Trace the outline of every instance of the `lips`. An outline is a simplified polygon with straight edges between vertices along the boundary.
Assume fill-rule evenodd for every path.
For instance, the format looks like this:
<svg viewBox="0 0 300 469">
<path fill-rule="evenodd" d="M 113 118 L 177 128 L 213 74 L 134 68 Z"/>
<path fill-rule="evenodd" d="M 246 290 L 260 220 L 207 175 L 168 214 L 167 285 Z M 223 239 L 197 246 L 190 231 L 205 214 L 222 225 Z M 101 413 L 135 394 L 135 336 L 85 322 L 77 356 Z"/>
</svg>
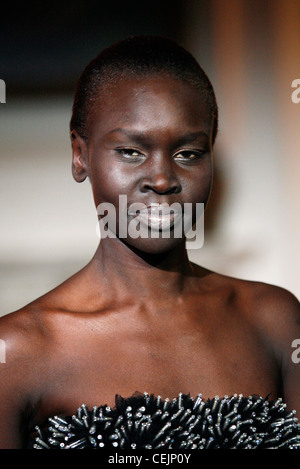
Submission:
<svg viewBox="0 0 300 469">
<path fill-rule="evenodd" d="M 167 204 L 160 204 L 152 204 L 144 208 L 133 211 L 128 210 L 128 214 L 139 220 L 141 224 L 146 225 L 150 228 L 156 230 L 164 230 L 172 228 L 176 222 L 180 220 L 182 216 L 182 211 L 174 208 Z"/>
</svg>

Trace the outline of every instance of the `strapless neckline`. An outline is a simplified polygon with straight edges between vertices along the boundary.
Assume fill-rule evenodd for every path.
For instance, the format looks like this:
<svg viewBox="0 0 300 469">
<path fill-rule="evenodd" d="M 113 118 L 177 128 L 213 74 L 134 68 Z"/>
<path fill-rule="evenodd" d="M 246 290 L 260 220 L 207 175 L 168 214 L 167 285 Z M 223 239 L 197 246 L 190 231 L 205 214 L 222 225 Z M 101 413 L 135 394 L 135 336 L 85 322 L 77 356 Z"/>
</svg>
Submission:
<svg viewBox="0 0 300 469">
<path fill-rule="evenodd" d="M 89 408 L 84 404 L 73 415 L 67 416 L 57 415 L 49 418 L 45 428 L 36 427 L 36 435 L 31 448 L 40 449 L 155 449 L 187 450 L 192 449 L 226 449 L 230 448 L 253 449 L 277 448 L 288 449 L 300 449 L 300 427 L 295 411 L 289 411 L 281 398 L 272 401 L 257 395 L 245 396 L 239 394 L 203 400 L 201 393 L 194 398 L 187 394 L 180 393 L 173 399 L 163 398 L 147 393 L 135 392 L 132 396 L 125 398 L 119 395 L 115 395 L 115 406 L 102 405 Z"/>
</svg>

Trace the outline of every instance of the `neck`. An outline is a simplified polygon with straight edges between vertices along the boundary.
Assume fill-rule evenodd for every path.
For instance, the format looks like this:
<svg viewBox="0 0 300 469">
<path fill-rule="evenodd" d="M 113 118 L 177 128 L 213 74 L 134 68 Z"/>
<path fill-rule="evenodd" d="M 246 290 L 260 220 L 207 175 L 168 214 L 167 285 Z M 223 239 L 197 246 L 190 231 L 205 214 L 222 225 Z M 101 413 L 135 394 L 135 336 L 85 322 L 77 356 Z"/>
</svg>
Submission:
<svg viewBox="0 0 300 469">
<path fill-rule="evenodd" d="M 156 254 L 142 252 L 126 244 L 117 238 L 107 238 L 101 241 L 90 264 L 95 277 L 101 279 L 101 283 L 104 283 L 108 291 L 112 292 L 117 297 L 136 298 L 137 292 L 144 300 L 156 298 L 159 292 L 163 291 L 164 295 L 171 295 L 177 297 L 181 295 L 186 287 L 191 277 L 195 275 L 194 271 L 195 269 L 194 265 L 189 261 L 184 240 L 172 250 L 167 252 Z"/>
</svg>

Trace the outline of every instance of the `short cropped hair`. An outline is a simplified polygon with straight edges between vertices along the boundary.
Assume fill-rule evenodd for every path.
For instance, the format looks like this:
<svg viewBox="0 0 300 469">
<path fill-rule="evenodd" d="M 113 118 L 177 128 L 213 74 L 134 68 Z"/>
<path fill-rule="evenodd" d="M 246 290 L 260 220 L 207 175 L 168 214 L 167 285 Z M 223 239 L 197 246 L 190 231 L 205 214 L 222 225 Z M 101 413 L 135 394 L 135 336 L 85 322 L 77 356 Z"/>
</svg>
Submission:
<svg viewBox="0 0 300 469">
<path fill-rule="evenodd" d="M 208 110 L 209 116 L 213 121 L 212 137 L 214 142 L 216 137 L 218 125 L 218 108 L 212 84 L 206 74 L 192 55 L 185 49 L 170 39 L 158 36 L 143 36 L 129 37 L 118 42 L 105 49 L 88 64 L 79 78 L 76 86 L 70 125 L 71 132 L 75 129 L 82 138 L 88 139 L 88 117 L 93 109 L 94 104 L 98 103 L 100 90 L 107 84 L 116 82 L 122 78 L 129 78 L 146 77 L 152 75 L 167 75 L 172 78 L 176 78 L 196 88 L 202 95 Z"/>
</svg>

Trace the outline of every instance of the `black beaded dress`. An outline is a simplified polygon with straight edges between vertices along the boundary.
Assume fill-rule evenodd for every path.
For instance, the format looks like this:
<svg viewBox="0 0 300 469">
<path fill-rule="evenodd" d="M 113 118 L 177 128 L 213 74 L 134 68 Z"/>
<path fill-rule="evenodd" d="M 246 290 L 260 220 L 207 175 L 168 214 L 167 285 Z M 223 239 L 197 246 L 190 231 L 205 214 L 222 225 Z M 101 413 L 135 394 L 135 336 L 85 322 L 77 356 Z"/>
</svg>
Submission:
<svg viewBox="0 0 300 469">
<path fill-rule="evenodd" d="M 294 411 L 288 411 L 281 398 L 272 401 L 258 396 L 248 396 L 238 395 L 219 397 L 203 401 L 201 394 L 193 398 L 189 395 L 181 394 L 171 400 L 148 394 L 136 392 L 133 396 L 126 398 L 116 395 L 114 409 L 106 405 L 90 408 L 83 404 L 73 416 L 56 416 L 49 418 L 46 428 L 35 427 L 36 433 L 33 441 L 29 447 L 35 449 L 106 449 L 123 450 L 145 449 L 156 450 L 163 449 L 170 450 L 215 449 L 300 449 L 300 426 Z"/>
</svg>

